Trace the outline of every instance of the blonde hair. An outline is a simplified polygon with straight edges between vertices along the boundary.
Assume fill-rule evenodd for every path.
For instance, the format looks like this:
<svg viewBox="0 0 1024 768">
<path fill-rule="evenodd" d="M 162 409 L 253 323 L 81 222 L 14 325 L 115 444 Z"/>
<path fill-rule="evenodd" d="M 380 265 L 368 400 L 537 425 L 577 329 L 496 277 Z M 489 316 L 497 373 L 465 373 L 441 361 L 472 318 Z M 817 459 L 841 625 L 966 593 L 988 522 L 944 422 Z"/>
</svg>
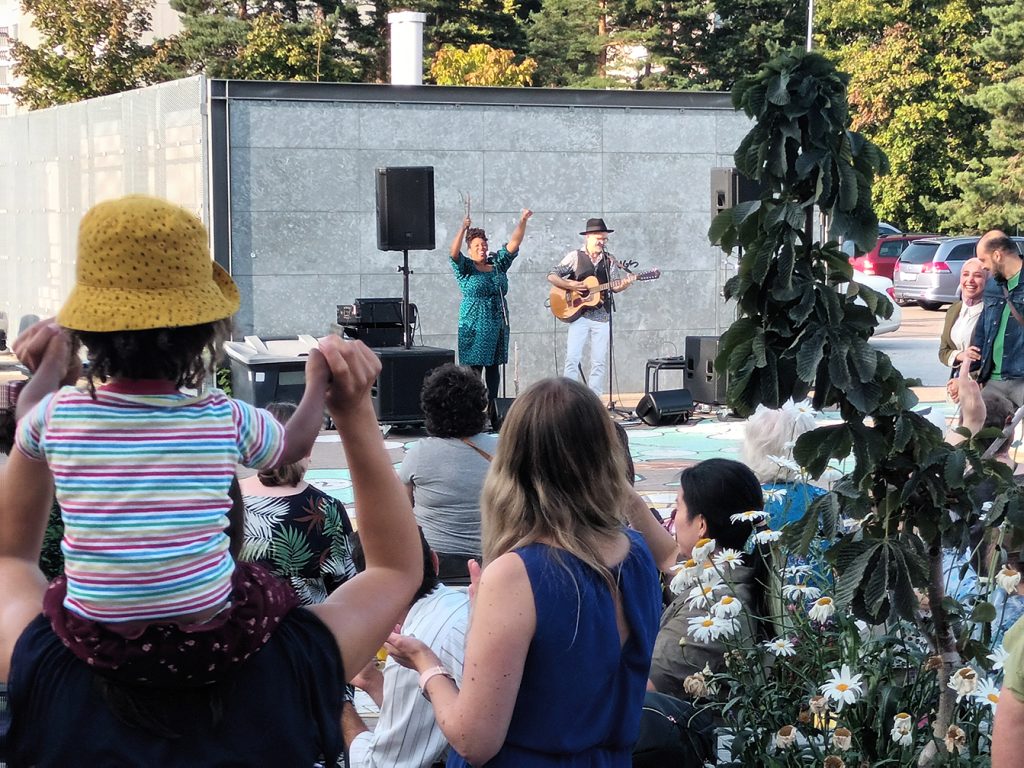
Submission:
<svg viewBox="0 0 1024 768">
<path fill-rule="evenodd" d="M 794 481 L 798 473 L 775 462 L 770 457 L 792 458 L 792 444 L 801 435 L 815 428 L 815 420 L 812 412 L 787 401 L 780 409 L 770 409 L 760 406 L 748 419 L 745 425 L 741 453 L 743 462 L 752 470 L 761 483 Z"/>
<path fill-rule="evenodd" d="M 541 541 L 571 553 L 599 573 L 614 590 L 615 582 L 599 553 L 599 545 L 624 528 L 623 510 L 632 491 L 626 479 L 624 455 L 612 422 L 596 395 L 586 386 L 565 378 L 551 378 L 536 383 L 515 401 L 503 425 L 501 439 L 481 494 L 483 556 L 487 563 L 518 547 Z"/>
</svg>

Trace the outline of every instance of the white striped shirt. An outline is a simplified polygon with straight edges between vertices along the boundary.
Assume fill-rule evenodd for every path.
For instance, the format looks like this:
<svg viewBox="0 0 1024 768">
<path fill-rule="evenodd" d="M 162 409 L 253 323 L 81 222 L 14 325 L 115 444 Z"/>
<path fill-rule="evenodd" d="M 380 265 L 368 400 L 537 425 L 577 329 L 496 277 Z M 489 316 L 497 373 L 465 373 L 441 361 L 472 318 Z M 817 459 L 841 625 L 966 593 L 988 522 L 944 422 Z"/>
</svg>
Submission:
<svg viewBox="0 0 1024 768">
<path fill-rule="evenodd" d="M 349 768 L 426 768 L 439 759 L 449 745 L 436 722 L 432 705 L 420 693 L 418 685 L 419 676 L 416 671 L 402 667 L 389 656 L 383 671 L 383 698 L 379 719 L 373 731 L 363 732 L 354 737 L 350 746 Z M 402 627 L 402 633 L 416 637 L 430 647 L 460 685 L 462 680 L 465 639 L 469 615 L 469 601 L 466 593 L 439 584 L 435 590 L 415 603 L 410 610 Z"/>
</svg>

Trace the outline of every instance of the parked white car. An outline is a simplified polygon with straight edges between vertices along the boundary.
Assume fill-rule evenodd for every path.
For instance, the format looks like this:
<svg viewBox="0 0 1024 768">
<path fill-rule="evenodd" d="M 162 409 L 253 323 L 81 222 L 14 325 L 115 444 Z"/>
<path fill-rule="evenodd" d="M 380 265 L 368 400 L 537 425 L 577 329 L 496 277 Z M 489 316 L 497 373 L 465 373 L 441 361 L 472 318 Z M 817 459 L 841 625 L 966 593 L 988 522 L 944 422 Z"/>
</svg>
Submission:
<svg viewBox="0 0 1024 768">
<path fill-rule="evenodd" d="M 887 297 L 892 307 L 892 313 L 889 318 L 878 318 L 878 324 L 874 332 L 875 336 L 891 333 L 899 329 L 901 324 L 901 308 L 896 301 L 893 280 L 880 275 L 869 275 L 854 269 L 853 278 L 857 283 L 871 288 Z M 858 297 L 856 301 L 864 304 L 863 299 Z"/>
</svg>

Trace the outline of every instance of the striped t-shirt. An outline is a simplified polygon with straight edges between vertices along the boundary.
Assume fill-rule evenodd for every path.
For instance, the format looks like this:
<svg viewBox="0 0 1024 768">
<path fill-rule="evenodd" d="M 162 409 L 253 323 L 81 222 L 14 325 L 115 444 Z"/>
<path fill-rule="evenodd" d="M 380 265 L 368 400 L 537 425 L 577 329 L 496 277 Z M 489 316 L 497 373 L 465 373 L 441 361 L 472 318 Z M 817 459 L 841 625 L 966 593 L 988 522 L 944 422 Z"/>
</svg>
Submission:
<svg viewBox="0 0 1024 768">
<path fill-rule="evenodd" d="M 284 429 L 268 412 L 231 399 L 218 389 L 193 397 L 162 382 L 116 382 L 96 390 L 96 398 L 69 386 L 46 398 L 19 422 L 16 444 L 29 458 L 46 460 L 52 472 L 65 527 L 62 545 L 67 583 L 66 609 L 92 620 L 110 622 L 167 618 L 196 612 L 222 604 L 230 594 L 233 566 L 226 530 L 231 503 L 229 489 L 237 464 L 259 469 L 275 466 L 284 450 Z"/>
</svg>

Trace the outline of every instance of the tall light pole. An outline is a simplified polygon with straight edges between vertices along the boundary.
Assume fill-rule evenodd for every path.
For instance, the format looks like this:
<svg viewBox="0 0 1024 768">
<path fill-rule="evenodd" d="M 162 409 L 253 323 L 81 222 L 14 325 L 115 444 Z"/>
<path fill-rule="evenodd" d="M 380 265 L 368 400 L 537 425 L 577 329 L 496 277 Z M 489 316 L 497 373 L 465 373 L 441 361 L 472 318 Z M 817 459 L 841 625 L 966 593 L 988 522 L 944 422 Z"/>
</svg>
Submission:
<svg viewBox="0 0 1024 768">
<path fill-rule="evenodd" d="M 814 0 L 808 0 L 807 19 L 806 49 L 809 53 L 813 48 L 813 22 Z"/>
</svg>

